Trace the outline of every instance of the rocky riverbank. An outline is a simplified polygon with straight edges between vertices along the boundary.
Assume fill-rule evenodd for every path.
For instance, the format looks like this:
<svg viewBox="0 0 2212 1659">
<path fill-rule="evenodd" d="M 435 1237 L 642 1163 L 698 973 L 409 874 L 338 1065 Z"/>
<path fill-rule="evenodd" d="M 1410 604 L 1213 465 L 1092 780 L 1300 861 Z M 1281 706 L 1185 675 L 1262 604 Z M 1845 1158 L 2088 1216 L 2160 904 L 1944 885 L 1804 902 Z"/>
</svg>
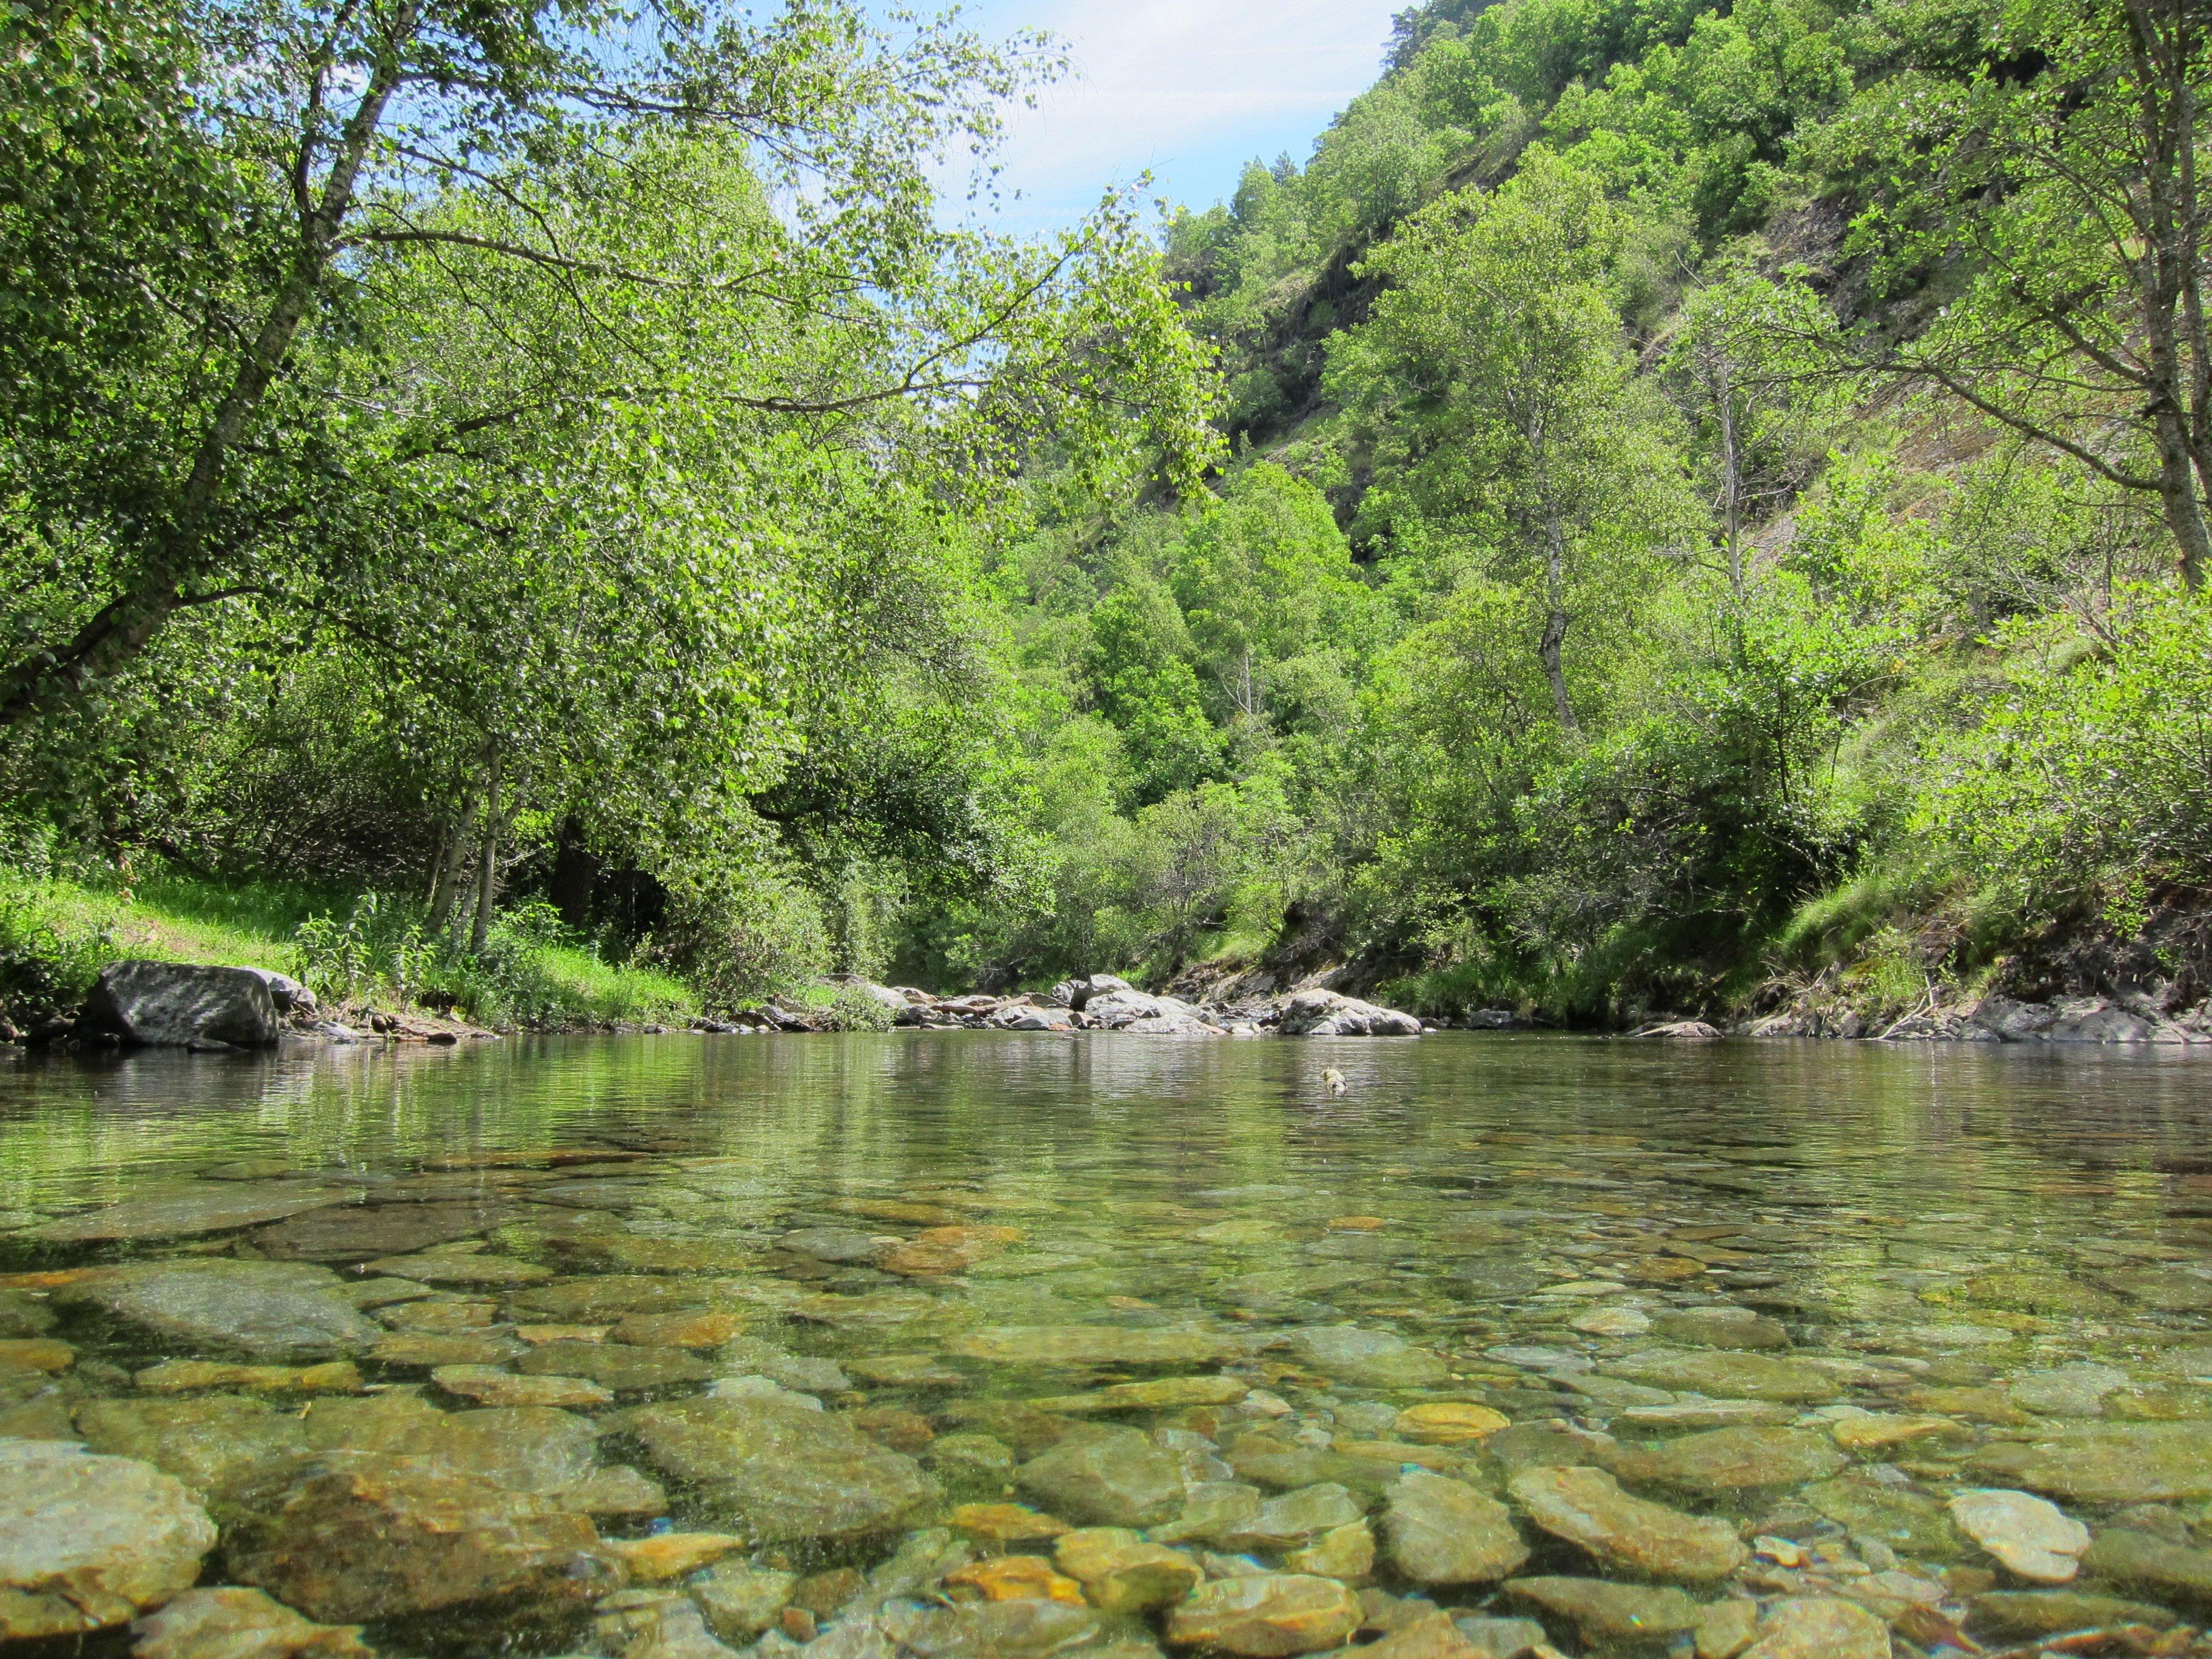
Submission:
<svg viewBox="0 0 2212 1659">
<path fill-rule="evenodd" d="M 1202 1003 L 1142 992 L 1118 976 L 1100 974 L 1062 981 L 1042 992 L 939 997 L 917 988 L 888 987 L 848 976 L 836 981 L 848 1000 L 880 1012 L 892 1027 L 1057 1032 L 1099 1031 L 1175 1036 L 1419 1036 L 1425 1023 L 1412 1015 L 1314 986 L 1275 995 Z M 779 997 L 725 1021 L 696 1021 L 698 1029 L 729 1032 L 842 1029 L 848 1014 Z"/>
</svg>

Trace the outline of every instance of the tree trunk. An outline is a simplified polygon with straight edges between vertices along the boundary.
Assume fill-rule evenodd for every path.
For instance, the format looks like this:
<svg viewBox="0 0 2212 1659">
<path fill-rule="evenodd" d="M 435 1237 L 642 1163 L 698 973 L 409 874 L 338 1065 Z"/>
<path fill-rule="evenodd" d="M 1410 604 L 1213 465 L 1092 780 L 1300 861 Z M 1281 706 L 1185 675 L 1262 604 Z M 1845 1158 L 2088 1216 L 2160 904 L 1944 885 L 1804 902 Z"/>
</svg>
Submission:
<svg viewBox="0 0 2212 1659">
<path fill-rule="evenodd" d="M 1724 357 L 1717 368 L 1723 476 L 1723 524 L 1728 574 L 1732 596 L 1740 606 L 1745 594 L 1741 546 L 1740 471 L 1733 390 Z"/>
<path fill-rule="evenodd" d="M 1571 732 L 1577 729 L 1564 672 L 1563 652 L 1571 618 L 1565 605 L 1565 550 L 1563 529 L 1556 514 L 1547 516 L 1546 582 L 1547 616 L 1540 642 L 1540 657 L 1554 699 L 1555 714 L 1563 729 Z"/>
<path fill-rule="evenodd" d="M 174 507 L 130 588 L 104 605 L 65 645 L 40 647 L 10 665 L 0 677 L 0 727 L 13 725 L 112 674 L 145 649 L 178 610 L 196 601 L 186 587 L 206 576 L 207 548 L 228 459 L 277 377 L 297 331 L 321 291 L 356 184 L 386 106 L 403 72 L 398 47 L 415 30 L 421 0 L 404 0 L 356 109 L 343 129 L 320 202 L 303 215 L 294 261 L 202 441 Z"/>
<path fill-rule="evenodd" d="M 434 938 L 446 929 L 462 885 L 462 873 L 466 866 L 468 827 L 474 812 L 476 798 L 473 789 L 465 793 L 456 810 L 447 819 L 442 836 L 428 902 L 427 932 Z"/>
<path fill-rule="evenodd" d="M 499 865 L 499 850 L 502 828 L 501 790 L 501 757 L 495 744 L 489 749 L 485 801 L 477 881 L 476 906 L 470 930 L 470 949 L 472 954 L 480 953 L 485 946 L 496 896 Z"/>
</svg>

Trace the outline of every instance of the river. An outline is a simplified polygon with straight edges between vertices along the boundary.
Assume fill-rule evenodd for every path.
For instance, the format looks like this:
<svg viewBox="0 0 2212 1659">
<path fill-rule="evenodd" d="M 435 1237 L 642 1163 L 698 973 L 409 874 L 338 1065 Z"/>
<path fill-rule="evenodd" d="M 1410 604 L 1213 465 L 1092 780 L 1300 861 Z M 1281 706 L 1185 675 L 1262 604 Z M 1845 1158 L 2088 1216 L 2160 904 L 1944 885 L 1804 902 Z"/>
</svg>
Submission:
<svg viewBox="0 0 2212 1659">
<path fill-rule="evenodd" d="M 2212 1071 L 2180 1055 L 1806 1042 L 1674 1045 L 1459 1033 L 1395 1042 L 905 1032 L 883 1036 L 527 1039 L 438 1049 L 366 1044 L 240 1057 L 0 1058 L 0 1632 L 168 1659 L 312 1653 L 595 1652 L 622 1659 L 1140 1656 L 1170 1648 L 1273 1656 L 1382 1641 L 1386 1659 L 1535 1652 L 1839 1656 L 1959 1650 L 2188 1653 L 2212 1600 Z M 66 1508 L 8 1514 L 7 1486 L 57 1491 L 91 1461 L 115 1488 L 99 1595 L 10 1585 L 13 1540 L 52 1542 Z"/>
</svg>

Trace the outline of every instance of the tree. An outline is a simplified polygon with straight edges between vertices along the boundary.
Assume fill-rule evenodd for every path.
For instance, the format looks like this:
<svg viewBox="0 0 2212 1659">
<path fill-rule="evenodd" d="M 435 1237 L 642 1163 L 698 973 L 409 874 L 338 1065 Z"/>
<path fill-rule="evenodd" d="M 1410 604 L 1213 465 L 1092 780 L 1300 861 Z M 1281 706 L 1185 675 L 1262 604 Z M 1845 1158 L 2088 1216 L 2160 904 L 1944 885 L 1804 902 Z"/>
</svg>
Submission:
<svg viewBox="0 0 2212 1659">
<path fill-rule="evenodd" d="M 1050 245 L 1023 247 L 936 223 L 928 168 L 948 145 L 987 146 L 1027 65 L 942 26 L 894 37 L 843 0 L 799 0 L 758 25 L 722 3 L 441 0 L 79 0 L 55 9 L 14 9 L 0 26 L 0 252 L 11 325 L 0 331 L 0 457 L 10 510 L 9 563 L 39 576 L 32 605 L 9 605 L 0 726 L 74 705 L 146 649 L 178 613 L 249 593 L 290 603 L 304 569 L 326 593 L 387 585 L 390 547 L 516 552 L 521 527 L 483 508 L 563 496 L 562 447 L 618 437 L 633 457 L 741 420 L 822 441 L 880 444 L 898 406 L 945 416 L 927 435 L 946 465 L 1002 468 L 1038 425 L 1065 418 L 1079 437 L 1172 403 L 1171 469 L 1204 449 L 1195 364 L 1123 204 Z"/>
<path fill-rule="evenodd" d="M 1687 386 L 1699 435 L 1706 444 L 1730 592 L 1740 608 L 1746 596 L 1741 531 L 1746 514 L 1799 487 L 1818 454 L 1810 443 L 1834 410 L 1833 380 L 1822 374 L 1836 331 L 1832 315 L 1813 292 L 1795 280 L 1775 281 L 1737 269 L 1693 289 L 1685 302 L 1670 365 Z"/>
<path fill-rule="evenodd" d="M 1369 320 L 1333 347 L 1330 380 L 1375 445 L 1377 481 L 1362 515 L 1376 529 L 1421 525 L 1487 545 L 1513 580 L 1533 580 L 1542 597 L 1538 652 L 1559 726 L 1577 727 L 1565 655 L 1586 570 L 1607 552 L 1647 550 L 1685 537 L 1691 520 L 1666 413 L 1636 380 L 1604 283 L 1620 222 L 1594 179 L 1542 151 L 1531 151 L 1516 177 L 1494 192 L 1451 196 L 1416 217 L 1362 268 L 1390 282 Z"/>
<path fill-rule="evenodd" d="M 1849 246 L 1899 274 L 1955 267 L 1965 287 L 1923 334 L 1878 356 L 1878 368 L 1938 384 L 1990 417 L 2069 456 L 2118 485 L 2156 499 L 2174 542 L 2179 578 L 2193 591 L 2212 565 L 2205 499 L 2212 485 L 2212 340 L 2204 310 L 2209 204 L 2198 177 L 2202 105 L 2211 66 L 2204 13 L 2188 0 L 2094 0 L 2079 6 L 2028 0 L 2004 9 L 1983 60 L 1964 77 L 1906 74 L 1862 99 L 1854 141 L 1890 173 L 1890 186 L 1854 222 Z"/>
</svg>

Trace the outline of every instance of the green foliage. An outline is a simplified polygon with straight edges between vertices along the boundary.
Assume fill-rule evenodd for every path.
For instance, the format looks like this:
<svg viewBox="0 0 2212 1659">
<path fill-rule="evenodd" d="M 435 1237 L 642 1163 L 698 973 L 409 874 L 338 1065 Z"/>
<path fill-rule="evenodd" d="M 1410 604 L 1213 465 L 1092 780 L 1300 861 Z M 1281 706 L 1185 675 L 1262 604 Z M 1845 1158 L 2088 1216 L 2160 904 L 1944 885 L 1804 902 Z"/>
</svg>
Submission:
<svg viewBox="0 0 2212 1659">
<path fill-rule="evenodd" d="M 2072 650 L 2073 630 L 2051 621 L 2021 622 L 2005 631 L 2011 672 L 1979 726 L 1929 757 L 1938 770 L 1924 822 L 2006 886 L 2024 907 L 2044 914 L 2099 886 L 2131 909 L 2155 883 L 2212 890 L 2212 609 L 2198 596 L 2139 588 L 2124 593 L 2103 650 Z"/>
</svg>

